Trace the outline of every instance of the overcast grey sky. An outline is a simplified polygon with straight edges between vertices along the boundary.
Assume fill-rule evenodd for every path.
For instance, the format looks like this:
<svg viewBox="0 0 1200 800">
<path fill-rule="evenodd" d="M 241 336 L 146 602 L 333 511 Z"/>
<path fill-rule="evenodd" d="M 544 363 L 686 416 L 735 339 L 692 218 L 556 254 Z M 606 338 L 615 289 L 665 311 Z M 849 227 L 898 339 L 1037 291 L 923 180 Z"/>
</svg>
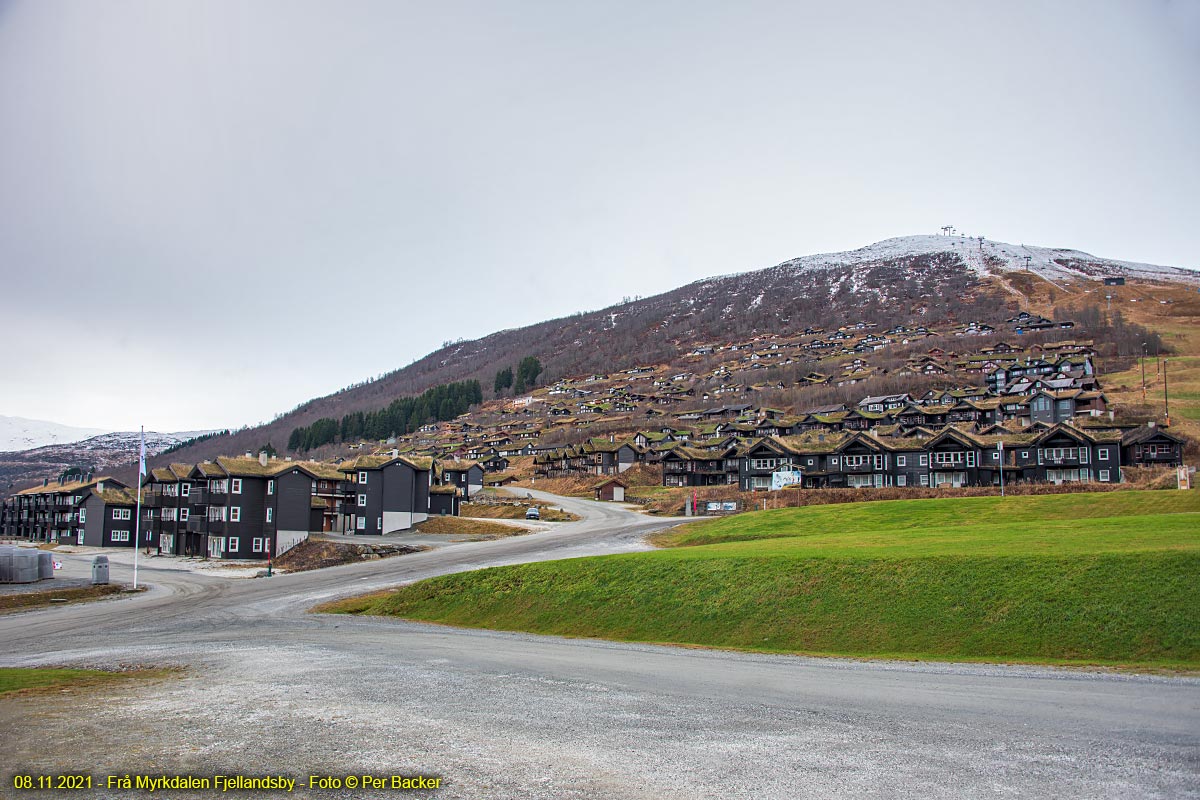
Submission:
<svg viewBox="0 0 1200 800">
<path fill-rule="evenodd" d="M 943 224 L 1004 241 L 1079 248 L 1103 257 L 1200 267 L 1200 3 L 1193 0 L 942 2 L 456 2 L 244 0 L 0 0 L 0 353 L 0 412 L 85 426 L 174 430 L 256 423 L 311 397 L 404 365 L 451 339 L 481 335 L 807 254 L 855 248 L 891 236 L 933 232 Z"/>
</svg>

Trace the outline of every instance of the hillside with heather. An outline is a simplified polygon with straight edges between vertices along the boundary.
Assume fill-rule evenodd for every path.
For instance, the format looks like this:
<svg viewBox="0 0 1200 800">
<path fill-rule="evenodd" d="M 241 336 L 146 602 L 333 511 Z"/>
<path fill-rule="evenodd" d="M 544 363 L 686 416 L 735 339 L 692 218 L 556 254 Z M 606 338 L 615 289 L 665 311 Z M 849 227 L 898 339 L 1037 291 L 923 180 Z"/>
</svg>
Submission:
<svg viewBox="0 0 1200 800">
<path fill-rule="evenodd" d="M 1196 319 L 1195 294 L 1200 272 L 1104 259 L 1077 251 L 1018 245 L 957 236 L 913 236 L 883 241 L 859 250 L 798 258 L 764 269 L 703 280 L 666 293 L 468 341 L 458 341 L 385 376 L 308 402 L 266 424 L 185 446 L 171 453 L 170 460 L 193 461 L 268 447 L 281 452 L 304 441 L 306 430 L 379 412 L 438 386 L 480 384 L 484 404 L 473 415 L 492 421 L 505 407 L 495 400 L 513 397 L 508 388 L 497 391 L 496 374 L 530 358 L 538 361 L 537 387 L 549 387 L 565 379 L 610 376 L 638 368 L 670 381 L 683 408 L 719 401 L 797 408 L 879 392 L 949 387 L 969 381 L 949 364 L 918 365 L 931 348 L 969 353 L 963 335 L 980 346 L 1020 334 L 1026 344 L 1058 338 L 1090 338 L 1109 367 L 1126 368 L 1151 333 L 1128 320 L 1167 315 L 1176 320 Z M 810 349 L 808 345 L 846 328 L 855 332 L 856 351 Z M 1023 310 L 1046 320 L 1049 330 L 1023 330 L 1011 320 Z M 634 422 L 609 408 L 591 423 L 617 420 L 607 429 L 635 428 Z M 792 346 L 786 359 L 737 352 L 773 346 Z M 410 399 L 405 401 L 409 430 L 389 430 L 388 434 L 408 434 L 420 424 Z M 449 416 L 417 401 L 416 409 L 429 423 Z M 318 439 L 345 447 L 353 438 L 340 429 Z M 1125 287 L 1105 287 L 1103 278 L 1123 278 Z M 1130 297 L 1113 311 L 1113 293 Z M 463 409 L 457 397 L 449 407 L 456 417 Z M 561 439 L 578 439 L 585 434 L 563 431 Z M 1070 329 L 1055 328 L 1053 323 L 1070 320 Z"/>
</svg>

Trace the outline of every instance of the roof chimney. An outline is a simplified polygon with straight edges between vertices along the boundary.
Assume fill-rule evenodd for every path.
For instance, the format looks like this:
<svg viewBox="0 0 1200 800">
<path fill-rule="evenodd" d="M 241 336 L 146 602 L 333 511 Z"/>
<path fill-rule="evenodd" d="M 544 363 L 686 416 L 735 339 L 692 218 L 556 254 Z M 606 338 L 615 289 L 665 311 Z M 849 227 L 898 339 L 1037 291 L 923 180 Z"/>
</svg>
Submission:
<svg viewBox="0 0 1200 800">
<path fill-rule="evenodd" d="M 259 463 L 262 467 L 266 467 L 268 463 L 268 455 L 266 451 L 259 451 L 258 458 Z"/>
<path fill-rule="evenodd" d="M 248 451 L 246 452 L 245 453 L 245 457 L 248 458 L 252 458 L 253 456 L 252 452 Z"/>
<path fill-rule="evenodd" d="M 43 479 L 43 488 L 48 486 L 49 481 L 48 477 Z"/>
<path fill-rule="evenodd" d="M 104 481 L 102 480 L 98 482 L 96 486 L 96 490 L 100 492 L 104 491 Z"/>
</svg>

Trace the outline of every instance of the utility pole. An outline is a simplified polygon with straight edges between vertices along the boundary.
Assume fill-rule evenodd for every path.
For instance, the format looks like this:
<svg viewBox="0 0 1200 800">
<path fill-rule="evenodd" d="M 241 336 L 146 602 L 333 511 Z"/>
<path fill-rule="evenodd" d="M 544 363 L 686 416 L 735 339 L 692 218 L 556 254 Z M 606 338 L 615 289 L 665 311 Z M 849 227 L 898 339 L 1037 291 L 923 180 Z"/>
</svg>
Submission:
<svg viewBox="0 0 1200 800">
<path fill-rule="evenodd" d="M 1166 427 L 1170 426 L 1168 398 L 1167 368 L 1168 360 L 1164 359 L 1162 363 L 1163 367 L 1163 372 L 1162 374 L 1164 386 L 1164 414 Z"/>
<path fill-rule="evenodd" d="M 1143 402 L 1146 403 L 1146 386 L 1145 369 L 1146 347 L 1146 343 L 1142 343 L 1141 374 L 1142 372 L 1142 386 Z"/>
</svg>

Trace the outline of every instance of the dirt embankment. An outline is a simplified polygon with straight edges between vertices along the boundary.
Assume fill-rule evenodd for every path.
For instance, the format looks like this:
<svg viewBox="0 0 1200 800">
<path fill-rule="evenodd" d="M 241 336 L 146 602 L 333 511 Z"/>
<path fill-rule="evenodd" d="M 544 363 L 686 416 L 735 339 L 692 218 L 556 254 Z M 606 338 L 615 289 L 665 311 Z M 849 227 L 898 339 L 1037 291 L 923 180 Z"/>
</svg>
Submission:
<svg viewBox="0 0 1200 800">
<path fill-rule="evenodd" d="M 398 556 L 418 552 L 428 548 L 414 545 L 378 544 L 365 544 L 307 539 L 273 561 L 277 568 L 290 572 L 306 571 L 362 561 Z"/>
</svg>

